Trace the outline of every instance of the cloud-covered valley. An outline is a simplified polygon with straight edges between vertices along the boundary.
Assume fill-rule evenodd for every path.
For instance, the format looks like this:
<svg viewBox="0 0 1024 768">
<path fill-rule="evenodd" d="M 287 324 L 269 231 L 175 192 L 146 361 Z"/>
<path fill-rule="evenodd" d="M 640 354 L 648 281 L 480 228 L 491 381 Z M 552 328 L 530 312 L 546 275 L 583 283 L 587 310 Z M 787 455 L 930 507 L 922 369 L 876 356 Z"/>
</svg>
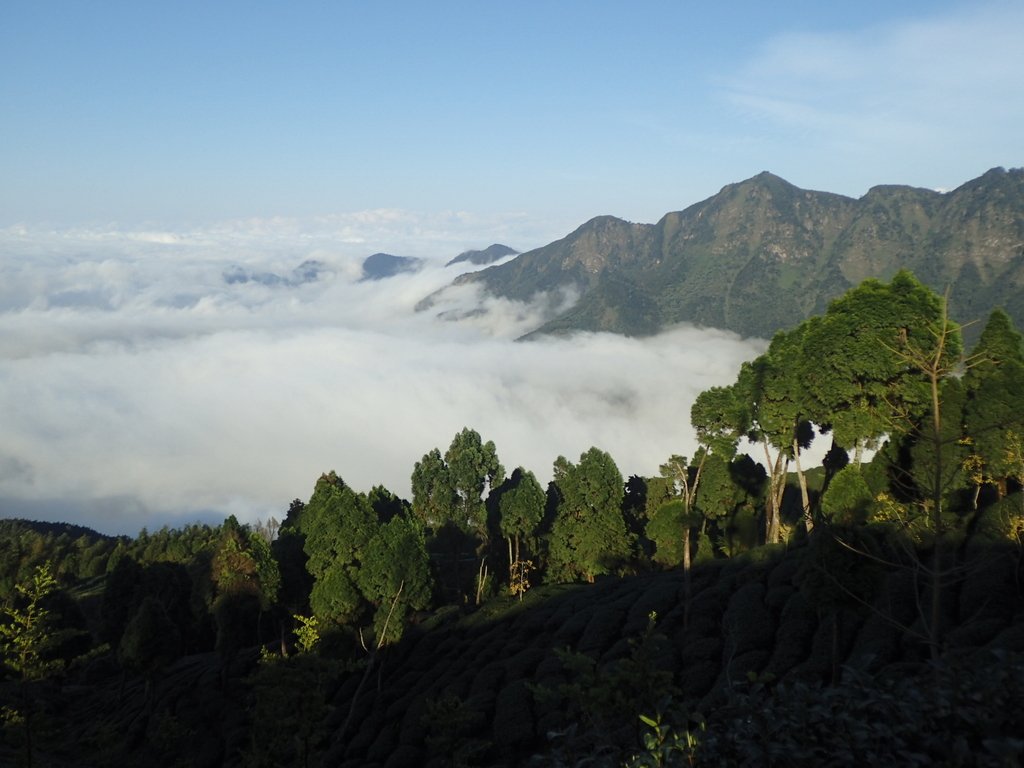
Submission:
<svg viewBox="0 0 1024 768">
<path fill-rule="evenodd" d="M 495 443 L 507 469 L 523 464 L 545 481 L 558 454 L 574 458 L 593 444 L 610 452 L 624 474 L 653 473 L 669 453 L 693 451 L 688 409 L 699 390 L 732 381 L 740 362 L 761 352 L 764 342 L 685 326 L 643 341 L 596 333 L 519 344 L 513 340 L 542 321 L 545 309 L 571 296 L 546 297 L 530 306 L 484 297 L 468 287 L 448 291 L 431 311 L 415 312 L 416 302 L 452 281 L 459 269 L 442 265 L 467 247 L 482 247 L 509 235 L 493 222 L 459 222 L 458 235 L 443 235 L 401 215 L 378 212 L 358 220 L 309 228 L 286 222 L 253 222 L 189 233 L 100 231 L 41 232 L 15 227 L 0 230 L 0 411 L 5 415 L 0 447 L 0 515 L 79 522 L 109 533 L 135 533 L 141 528 L 235 515 L 244 521 L 283 515 L 291 498 L 307 498 L 319 473 L 333 469 L 360 491 L 380 483 L 407 497 L 412 466 L 431 447 L 443 448 L 467 424 Z M 425 259 L 422 270 L 378 281 L 360 281 L 362 259 L 378 250 Z M 305 262 L 316 262 L 313 278 L 298 279 L 294 270 Z M 465 316 L 456 323 L 438 316 Z"/>
</svg>

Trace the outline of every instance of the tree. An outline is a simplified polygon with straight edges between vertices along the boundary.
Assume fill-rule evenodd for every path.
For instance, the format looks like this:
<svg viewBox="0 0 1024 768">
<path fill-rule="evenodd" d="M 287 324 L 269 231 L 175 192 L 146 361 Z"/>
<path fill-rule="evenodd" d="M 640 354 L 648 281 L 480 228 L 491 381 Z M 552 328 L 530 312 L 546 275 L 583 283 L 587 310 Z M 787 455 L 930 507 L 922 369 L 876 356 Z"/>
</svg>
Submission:
<svg viewBox="0 0 1024 768">
<path fill-rule="evenodd" d="M 457 525 L 473 532 L 486 541 L 487 535 L 487 524 L 484 497 L 485 491 L 499 486 L 504 478 L 504 470 L 498 459 L 493 441 L 483 443 L 480 436 L 475 430 L 465 428 L 454 437 L 444 458 L 449 480 L 449 485 L 454 495 L 454 505 L 450 515 Z"/>
<path fill-rule="evenodd" d="M 314 580 L 310 596 L 310 608 L 325 627 L 337 628 L 357 620 L 365 605 L 357 583 L 357 575 L 360 567 L 365 561 L 365 549 L 380 527 L 375 514 L 367 499 L 347 486 L 335 473 L 331 472 L 318 480 L 313 493 L 305 508 L 302 519 L 305 538 L 304 550 L 308 558 L 307 569 Z"/>
<path fill-rule="evenodd" d="M 122 664 L 126 669 L 143 675 L 146 686 L 146 702 L 150 702 L 152 682 L 160 670 L 177 658 L 180 651 L 180 634 L 177 627 L 169 617 L 164 607 L 158 599 L 148 595 L 140 604 L 137 611 L 126 627 L 119 646 L 118 655 Z"/>
<path fill-rule="evenodd" d="M 707 454 L 711 465 L 706 465 L 704 475 L 710 470 L 715 478 L 712 488 L 704 492 L 706 497 L 699 507 L 707 520 L 724 519 L 731 517 L 739 501 L 733 502 L 732 495 L 740 490 L 732 473 L 730 463 L 735 455 L 740 440 L 747 438 L 751 430 L 753 417 L 752 408 L 753 399 L 749 364 L 745 364 L 748 373 L 741 367 L 741 374 L 733 385 L 726 387 L 713 387 L 700 393 L 691 408 L 691 423 L 696 432 L 698 441 Z M 732 551 L 734 547 L 725 545 L 726 551 Z M 757 494 L 763 490 L 758 483 Z"/>
<path fill-rule="evenodd" d="M 430 605 L 434 587 L 429 558 L 422 529 L 416 522 L 404 516 L 396 516 L 379 529 L 367 545 L 365 559 L 358 573 L 357 580 L 362 594 L 374 608 L 373 626 L 378 645 L 395 643 L 402 635 L 406 617 L 412 611 L 425 609 Z"/>
<path fill-rule="evenodd" d="M 508 541 L 509 581 L 510 585 L 518 585 L 520 597 L 526 586 L 526 573 L 533 564 L 528 558 L 524 558 L 521 549 L 521 544 L 523 540 L 533 535 L 540 525 L 546 505 L 546 494 L 533 473 L 518 466 L 509 478 L 501 487 L 498 500 L 499 526 L 500 533 Z"/>
<path fill-rule="evenodd" d="M 396 516 L 409 516 L 412 512 L 411 505 L 405 500 L 401 498 L 382 485 L 372 487 L 366 498 L 381 524 L 385 524 Z"/>
<path fill-rule="evenodd" d="M 975 485 L 974 502 L 975 508 L 982 483 L 992 483 L 1001 498 L 1007 491 L 1007 479 L 1014 474 L 1013 453 L 1006 450 L 1013 436 L 1024 434 L 1024 342 L 1005 312 L 997 309 L 991 315 L 970 357 L 970 366 L 963 377 L 966 399 L 964 406 L 964 437 L 972 455 L 967 465 Z"/>
<path fill-rule="evenodd" d="M 949 522 L 945 510 L 945 496 L 963 463 L 958 454 L 963 396 L 962 385 L 949 377 L 963 365 L 960 329 L 946 314 L 947 301 L 918 283 L 908 272 L 899 272 L 889 286 L 870 280 L 831 305 L 825 321 L 837 306 L 856 306 L 845 321 L 858 316 L 872 330 L 865 332 L 880 348 L 870 354 L 858 349 L 859 335 L 850 342 L 849 367 L 862 389 L 863 412 L 870 414 L 872 427 L 892 433 L 890 441 L 903 450 L 888 452 L 903 460 L 909 452 L 911 462 L 893 461 L 892 471 L 906 476 L 917 497 L 912 497 L 921 510 L 922 530 L 930 539 L 930 562 L 926 563 L 915 547 L 907 546 L 908 568 L 917 577 L 923 575 L 928 586 L 928 605 L 918 605 L 926 627 L 921 636 L 929 646 L 933 659 L 937 659 L 941 649 L 942 613 L 942 592 L 952 570 L 948 565 L 945 541 Z M 944 396 L 957 414 L 951 421 L 944 414 Z M 880 320 L 864 312 L 867 306 L 880 315 Z M 863 431 L 859 440 L 877 436 Z M 835 353 L 832 364 L 842 357 Z"/>
<path fill-rule="evenodd" d="M 34 750 L 33 741 L 37 708 L 28 683 L 50 676 L 62 667 L 62 661 L 50 657 L 57 643 L 54 617 L 46 606 L 47 599 L 56 593 L 58 587 L 48 562 L 36 567 L 29 583 L 16 584 L 16 600 L 3 608 L 8 620 L 0 624 L 0 644 L 6 664 L 20 676 L 20 701 L 17 709 L 5 707 L 0 714 L 15 721 L 20 721 L 24 735 L 25 761 L 28 766 L 32 766 Z"/>
<path fill-rule="evenodd" d="M 659 468 L 661 476 L 673 492 L 674 501 L 662 505 L 648 523 L 644 533 L 656 544 L 655 561 L 665 563 L 670 552 L 680 554 L 676 562 L 681 562 L 684 574 L 684 627 L 687 623 L 691 594 L 691 530 L 695 520 L 695 501 L 703 470 L 708 454 L 706 450 L 699 450 L 696 466 L 691 466 L 687 458 L 679 455 L 673 455 Z M 675 541 L 671 545 L 665 538 L 675 530 Z"/>
<path fill-rule="evenodd" d="M 143 569 L 132 557 L 126 555 L 117 559 L 116 565 L 109 571 L 105 582 L 100 609 L 101 624 L 100 629 L 100 640 L 116 646 L 137 605 Z"/>
<path fill-rule="evenodd" d="M 425 525 L 436 528 L 441 526 L 450 517 L 455 501 L 455 495 L 445 461 L 439 450 L 435 448 L 426 454 L 414 466 L 411 481 L 413 500 L 412 505 L 414 513 Z"/>
<path fill-rule="evenodd" d="M 727 461 L 734 456 L 739 442 L 748 433 L 750 420 L 749 401 L 738 397 L 737 389 L 734 385 L 727 387 L 713 387 L 700 393 L 691 408 L 691 424 L 695 430 L 698 442 L 702 446 L 710 453 L 720 456 Z"/>
<path fill-rule="evenodd" d="M 261 635 L 263 614 L 275 605 L 281 585 L 281 576 L 277 561 L 272 555 L 270 542 L 259 532 L 239 524 L 233 515 L 227 518 L 221 527 L 220 535 L 211 563 L 211 576 L 215 590 L 214 603 L 216 607 L 214 616 L 224 618 L 230 616 L 232 621 L 242 621 L 243 607 L 255 607 L 251 634 L 240 631 L 239 644 L 251 638 L 257 643 L 263 641 Z M 225 606 L 227 602 L 238 603 L 232 607 Z M 223 628 L 218 624 L 219 634 Z"/>
<path fill-rule="evenodd" d="M 686 513 L 686 507 L 682 500 L 676 499 L 663 503 L 653 514 L 645 527 L 645 532 L 648 538 L 655 543 L 654 561 L 666 567 L 676 567 L 682 562 L 689 559 L 684 553 L 684 549 L 689 545 L 688 538 L 683 536 L 681 532 L 690 528 L 691 521 Z M 683 572 L 688 575 L 688 568 Z"/>
<path fill-rule="evenodd" d="M 729 556 L 757 544 L 756 520 L 753 510 L 755 500 L 763 497 L 766 480 L 765 469 L 749 456 L 744 454 L 730 461 L 717 454 L 709 454 L 702 473 L 701 492 L 695 503 L 702 518 L 702 535 L 709 523 L 718 533 L 720 550 Z"/>
<path fill-rule="evenodd" d="M 929 451 L 931 462 L 930 483 L 926 480 L 921 484 L 929 490 L 925 508 L 930 508 L 931 533 L 933 537 L 930 567 L 922 569 L 930 575 L 931 598 L 928 613 L 928 640 L 933 660 L 938 660 L 941 646 L 941 610 L 943 582 L 947 575 L 944 563 L 946 522 L 944 511 L 944 496 L 952 475 L 959 469 L 959 464 L 951 469 L 943 459 L 947 446 L 956 444 L 959 434 L 943 421 L 942 394 L 946 380 L 962 363 L 962 349 L 959 327 L 948 319 L 946 312 L 948 302 L 933 295 L 938 315 L 925 323 L 923 328 L 907 329 L 899 335 L 898 343 L 891 351 L 911 375 L 915 373 L 924 381 L 920 389 L 926 393 L 928 406 L 923 419 L 914 418 L 922 411 L 915 407 L 916 399 L 909 397 L 900 400 L 896 410 L 909 427 L 916 430 Z"/>
<path fill-rule="evenodd" d="M 802 451 L 809 447 L 815 433 L 808 416 L 813 408 L 801 374 L 807 363 L 804 354 L 804 339 L 809 326 L 805 323 L 788 332 L 779 332 L 773 339 L 759 369 L 760 378 L 755 411 L 759 434 L 765 443 L 766 455 L 769 442 L 776 446 L 784 470 L 790 459 L 795 464 L 801 495 L 801 511 L 806 530 L 811 533 L 814 524 L 806 479 L 801 462 Z M 777 527 L 781 516 L 782 496 L 785 486 L 785 474 L 772 477 L 773 486 L 770 496 L 773 508 L 773 524 Z M 772 543 L 777 541 L 777 531 Z"/>
<path fill-rule="evenodd" d="M 592 583 L 596 576 L 611 572 L 631 554 L 632 546 L 621 511 L 624 489 L 622 476 L 610 455 L 593 447 L 581 455 L 579 463 L 575 464 L 560 456 L 554 462 L 554 480 L 560 499 L 550 537 L 549 576 L 566 581 L 581 578 Z"/>
<path fill-rule="evenodd" d="M 831 430 L 837 445 L 854 452 L 854 464 L 861 464 L 863 450 L 888 433 L 907 429 L 907 417 L 925 412 L 930 402 L 927 382 L 920 369 L 899 352 L 909 344 L 926 357 L 938 342 L 932 332 L 943 317 L 943 301 L 907 271 L 901 269 L 888 284 L 871 278 L 832 302 L 823 316 L 807 321 L 802 343 L 804 364 L 800 370 L 800 377 L 810 399 L 809 419 L 820 427 Z"/>
<path fill-rule="evenodd" d="M 836 474 L 822 498 L 822 511 L 828 522 L 843 526 L 867 522 L 868 517 L 873 500 L 873 496 L 861 470 L 855 465 L 848 465 Z"/>
<path fill-rule="evenodd" d="M 474 556 L 480 557 L 476 587 L 477 602 L 481 597 L 486 571 L 486 555 L 482 551 L 489 540 L 485 494 L 498 488 L 504 479 L 504 469 L 498 460 L 494 443 L 490 441 L 484 443 L 477 432 L 467 427 L 456 434 L 443 458 L 438 449 L 431 450 L 415 466 L 412 474 L 413 510 L 423 522 L 434 529 L 438 538 L 447 542 L 455 594 L 464 596 L 459 565 L 465 550 L 476 544 Z"/>
<path fill-rule="evenodd" d="M 3 608 L 8 620 L 0 625 L 0 638 L 6 663 L 24 680 L 39 680 L 60 669 L 61 663 L 50 655 L 56 644 L 56 630 L 53 617 L 46 606 L 47 599 L 57 591 L 58 586 L 49 563 L 37 566 L 29 582 L 16 585 L 16 600 Z"/>
</svg>

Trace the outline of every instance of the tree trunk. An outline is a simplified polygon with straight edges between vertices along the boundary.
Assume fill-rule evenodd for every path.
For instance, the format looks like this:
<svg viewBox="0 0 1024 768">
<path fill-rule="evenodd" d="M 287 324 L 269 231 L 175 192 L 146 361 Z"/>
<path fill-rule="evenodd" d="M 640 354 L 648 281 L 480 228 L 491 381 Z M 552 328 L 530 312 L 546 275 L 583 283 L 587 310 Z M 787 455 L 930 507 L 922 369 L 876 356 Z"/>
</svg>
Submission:
<svg viewBox="0 0 1024 768">
<path fill-rule="evenodd" d="M 833 686 L 838 685 L 840 676 L 839 651 L 840 626 L 839 609 L 834 608 L 832 616 L 832 664 L 831 681 Z"/>
<path fill-rule="evenodd" d="M 931 574 L 931 608 L 930 625 L 931 657 L 934 662 L 938 660 L 940 652 L 941 622 L 941 609 L 943 529 L 942 500 L 943 489 L 942 476 L 942 456 L 941 407 L 939 395 L 939 378 L 937 369 L 929 370 L 932 399 L 932 431 L 933 449 L 935 453 L 935 465 L 933 479 L 933 518 L 934 540 Z M 939 350 L 940 356 L 942 349 L 941 344 Z"/>
<path fill-rule="evenodd" d="M 516 563 L 517 559 L 513 557 L 513 549 L 512 536 L 507 537 L 509 558 L 509 581 L 510 587 L 514 582 L 514 576 Z"/>
<path fill-rule="evenodd" d="M 785 470 L 788 465 L 788 459 L 784 466 L 782 450 L 778 453 L 776 459 L 772 462 L 767 442 L 765 442 L 764 447 L 769 473 L 769 491 L 766 506 L 766 519 L 765 523 L 766 535 L 766 543 L 771 544 L 778 543 L 780 534 L 780 523 L 781 505 L 785 488 Z"/>
<path fill-rule="evenodd" d="M 685 630 L 688 625 L 688 617 L 691 600 L 691 555 L 690 551 L 691 537 L 691 531 L 688 521 L 684 529 L 683 542 L 684 549 L 683 554 L 684 588 L 684 605 L 683 626 Z"/>
<path fill-rule="evenodd" d="M 814 526 L 806 478 L 801 466 L 800 457 L 801 453 L 799 443 L 796 437 L 793 438 L 793 447 L 794 457 L 801 493 L 802 507 L 804 520 L 807 533 L 811 533 Z"/>
<path fill-rule="evenodd" d="M 480 605 L 484 585 L 488 572 L 485 564 L 486 560 L 486 555 L 481 560 L 478 572 L 475 599 L 475 605 Z"/>
<path fill-rule="evenodd" d="M 862 464 L 864 449 L 864 440 L 858 439 L 855 444 L 854 449 L 854 456 L 853 463 L 859 468 Z"/>
</svg>

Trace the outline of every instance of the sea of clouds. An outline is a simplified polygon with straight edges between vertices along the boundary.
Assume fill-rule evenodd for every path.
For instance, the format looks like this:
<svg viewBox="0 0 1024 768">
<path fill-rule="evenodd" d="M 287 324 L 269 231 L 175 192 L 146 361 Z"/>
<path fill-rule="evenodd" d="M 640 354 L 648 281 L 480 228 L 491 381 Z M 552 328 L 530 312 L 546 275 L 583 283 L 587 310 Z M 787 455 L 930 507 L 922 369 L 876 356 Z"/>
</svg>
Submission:
<svg viewBox="0 0 1024 768">
<path fill-rule="evenodd" d="M 468 425 L 495 444 L 507 470 L 522 464 L 545 482 L 558 455 L 575 459 L 593 444 L 611 453 L 623 474 L 652 474 L 671 453 L 691 454 L 695 446 L 688 413 L 697 392 L 734 380 L 740 362 L 763 352 L 765 342 L 683 325 L 643 341 L 603 333 L 527 342 L 514 341 L 543 321 L 552 306 L 573 301 L 570 291 L 525 304 L 483 296 L 476 287 L 447 288 L 431 311 L 415 312 L 417 302 L 447 285 L 471 265 L 443 266 L 462 250 L 508 241 L 517 222 L 476 222 L 457 217 L 437 225 L 400 212 L 378 211 L 330 220 L 238 222 L 194 231 L 48 230 L 11 226 L 0 230 L 0 414 L 0 516 L 77 522 L 111 534 L 235 515 L 244 522 L 283 516 L 292 498 L 308 498 L 319 473 L 333 469 L 359 491 L 380 483 L 408 498 L 411 468 L 432 447 L 446 448 L 455 432 Z M 379 281 L 360 281 L 362 259 L 380 250 L 425 259 L 422 270 Z M 316 280 L 294 278 L 296 267 L 311 259 L 323 265 Z"/>
</svg>

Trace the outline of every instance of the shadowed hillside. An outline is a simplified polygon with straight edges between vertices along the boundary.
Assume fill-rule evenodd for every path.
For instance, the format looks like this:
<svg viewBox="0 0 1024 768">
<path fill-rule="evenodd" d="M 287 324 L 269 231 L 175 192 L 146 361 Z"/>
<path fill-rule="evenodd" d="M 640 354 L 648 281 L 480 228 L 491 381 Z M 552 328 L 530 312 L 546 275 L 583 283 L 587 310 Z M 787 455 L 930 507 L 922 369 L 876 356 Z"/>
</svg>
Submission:
<svg viewBox="0 0 1024 768">
<path fill-rule="evenodd" d="M 673 572 L 600 580 L 592 585 L 562 585 L 532 591 L 524 602 L 496 601 L 468 614 L 449 607 L 422 619 L 399 644 L 378 657 L 366 682 L 364 664 L 318 667 L 320 694 L 312 683 L 298 691 L 308 707 L 316 764 L 353 766 L 552 765 L 595 749 L 638 749 L 641 715 L 684 710 L 709 713 L 712 734 L 716 707 L 724 712 L 750 694 L 752 678 L 782 692 L 786 685 L 809 685 L 821 695 L 865 680 L 929 678 L 928 650 L 920 639 L 915 564 L 886 568 L 869 558 L 836 548 L 818 540 L 788 548 L 764 548 L 735 559 L 698 564 L 694 569 L 690 604 L 685 601 L 682 574 Z M 227 668 L 215 653 L 183 657 L 160 674 L 149 691 L 143 677 L 123 676 L 100 660 L 86 665 L 63 681 L 37 684 L 47 719 L 41 765 L 263 765 L 251 749 L 260 734 L 280 728 L 259 718 L 256 651 L 239 654 Z M 990 665 L 993 651 L 1020 655 L 1003 657 L 1016 688 L 1005 691 L 1024 712 L 1024 599 L 1018 586 L 1023 576 L 1020 544 L 997 544 L 993 537 L 1000 528 L 997 509 L 960 548 L 964 574 L 943 596 L 947 620 L 946 653 L 949 659 L 973 656 Z M 857 541 L 875 556 L 899 556 L 900 549 L 876 538 Z M 856 596 L 828 587 L 835 575 L 857 588 Z M 14 764 L 18 753 L 8 747 L 4 764 Z M 956 718 L 970 724 L 973 713 L 961 709 Z M 990 737 L 999 737 L 1001 725 L 993 722 Z M 13 699 L 12 683 L 2 688 Z"/>
</svg>

